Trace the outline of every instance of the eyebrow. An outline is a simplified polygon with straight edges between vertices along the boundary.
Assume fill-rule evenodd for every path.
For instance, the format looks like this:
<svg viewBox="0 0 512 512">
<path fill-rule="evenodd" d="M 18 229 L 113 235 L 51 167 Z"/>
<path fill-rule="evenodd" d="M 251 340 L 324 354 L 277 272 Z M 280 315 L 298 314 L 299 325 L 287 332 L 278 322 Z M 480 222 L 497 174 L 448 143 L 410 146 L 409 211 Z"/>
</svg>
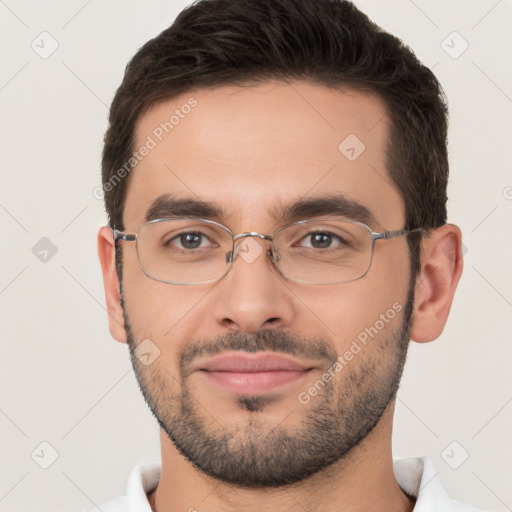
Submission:
<svg viewBox="0 0 512 512">
<path fill-rule="evenodd" d="M 310 218 L 319 218 L 323 216 L 340 216 L 366 224 L 373 229 L 379 224 L 371 211 L 364 205 L 341 194 L 304 198 L 289 204 L 274 207 L 269 213 L 274 221 L 289 223 Z M 191 217 L 211 219 L 220 221 L 226 217 L 225 211 L 219 206 L 214 203 L 186 197 L 176 197 L 171 194 L 163 194 L 154 200 L 145 214 L 145 222 L 170 217 Z"/>
<path fill-rule="evenodd" d="M 169 194 L 163 194 L 152 202 L 145 215 L 145 221 L 147 222 L 158 219 L 170 217 L 199 217 L 221 219 L 223 216 L 223 209 L 212 203 L 190 198 L 179 198 Z"/>
<path fill-rule="evenodd" d="M 275 220 L 282 219 L 288 222 L 293 222 L 309 218 L 318 218 L 324 216 L 339 216 L 366 224 L 372 228 L 378 225 L 377 220 L 369 208 L 355 200 L 341 194 L 316 197 L 302 199 L 290 204 L 274 208 L 271 214 Z"/>
</svg>

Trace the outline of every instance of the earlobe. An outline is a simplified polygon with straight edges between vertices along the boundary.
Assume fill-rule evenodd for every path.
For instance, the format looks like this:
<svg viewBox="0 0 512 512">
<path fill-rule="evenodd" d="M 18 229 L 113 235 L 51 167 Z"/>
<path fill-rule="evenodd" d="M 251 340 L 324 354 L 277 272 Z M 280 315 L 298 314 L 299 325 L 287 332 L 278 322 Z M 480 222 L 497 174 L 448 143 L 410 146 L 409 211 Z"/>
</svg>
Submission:
<svg viewBox="0 0 512 512">
<path fill-rule="evenodd" d="M 98 254 L 102 270 L 106 303 L 107 307 L 109 326 L 110 332 L 113 338 L 122 343 L 126 343 L 126 333 L 124 327 L 124 321 L 121 300 L 119 282 L 115 267 L 115 250 L 112 229 L 107 226 L 103 226 L 98 233 Z"/>
<path fill-rule="evenodd" d="M 455 291 L 463 269 L 462 244 L 462 235 L 460 229 L 452 224 L 447 224 L 431 231 L 431 235 L 423 239 L 421 255 L 421 269 L 416 281 L 414 309 L 410 335 L 412 340 L 419 342 L 427 342 L 432 341 L 439 337 L 443 330 L 446 323 L 453 299 Z"/>
</svg>

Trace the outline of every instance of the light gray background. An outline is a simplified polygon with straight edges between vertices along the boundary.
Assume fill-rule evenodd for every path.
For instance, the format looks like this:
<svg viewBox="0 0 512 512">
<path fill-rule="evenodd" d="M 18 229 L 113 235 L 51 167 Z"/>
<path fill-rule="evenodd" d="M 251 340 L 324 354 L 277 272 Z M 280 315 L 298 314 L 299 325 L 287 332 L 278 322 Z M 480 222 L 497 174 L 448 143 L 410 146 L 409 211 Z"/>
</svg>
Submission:
<svg viewBox="0 0 512 512">
<path fill-rule="evenodd" d="M 102 202 L 94 198 L 92 190 L 100 184 L 100 156 L 108 109 L 129 57 L 146 41 L 168 26 L 187 1 L 30 1 L 0 0 L 0 114 L 1 168 L 0 211 L 1 239 L 0 292 L 2 347 L 0 362 L 0 511 L 77 511 L 123 494 L 128 473 L 137 462 L 159 460 L 158 428 L 141 396 L 129 363 L 127 348 L 109 336 L 100 268 L 96 251 L 96 232 L 105 221 Z M 462 228 L 466 250 L 464 272 L 445 332 L 437 342 L 421 345 L 413 343 L 397 405 L 393 450 L 396 457 L 431 455 L 452 497 L 497 511 L 512 510 L 512 414 L 511 365 L 512 302 L 511 269 L 512 182 L 511 167 L 512 73 L 510 55 L 512 44 L 512 0 L 451 1 L 403 0 L 381 1 L 356 1 L 374 20 L 406 41 L 443 82 L 451 109 L 450 146 L 451 170 L 449 220 Z M 59 250 L 44 263 L 31 250 L 42 237 L 48 237 Z M 40 53 L 50 49 L 52 43 L 44 31 L 59 43 L 56 51 L 45 60 L 31 48 L 32 41 Z M 51 462 L 53 449 L 59 456 L 46 470 L 39 466 Z M 451 469 L 461 461 L 467 450 L 469 457 L 458 469 Z M 470 47 L 455 59 L 464 47 L 464 39 Z"/>
</svg>

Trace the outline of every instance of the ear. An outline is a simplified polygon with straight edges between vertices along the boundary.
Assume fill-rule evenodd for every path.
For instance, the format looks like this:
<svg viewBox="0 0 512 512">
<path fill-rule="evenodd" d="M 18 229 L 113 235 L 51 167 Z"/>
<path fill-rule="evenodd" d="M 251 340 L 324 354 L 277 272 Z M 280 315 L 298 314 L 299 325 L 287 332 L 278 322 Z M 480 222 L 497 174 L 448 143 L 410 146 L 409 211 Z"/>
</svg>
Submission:
<svg viewBox="0 0 512 512">
<path fill-rule="evenodd" d="M 113 338 L 122 343 L 127 343 L 121 300 L 119 282 L 115 267 L 115 249 L 112 228 L 105 226 L 98 231 L 98 253 L 103 275 L 104 286 L 110 332 Z"/>
<path fill-rule="evenodd" d="M 460 229 L 452 224 L 446 224 L 432 231 L 422 242 L 421 259 L 421 269 L 416 282 L 413 318 L 410 335 L 411 339 L 417 342 L 427 342 L 432 341 L 439 337 L 445 326 L 451 306 L 456 288 L 463 270 L 462 236 Z"/>
</svg>

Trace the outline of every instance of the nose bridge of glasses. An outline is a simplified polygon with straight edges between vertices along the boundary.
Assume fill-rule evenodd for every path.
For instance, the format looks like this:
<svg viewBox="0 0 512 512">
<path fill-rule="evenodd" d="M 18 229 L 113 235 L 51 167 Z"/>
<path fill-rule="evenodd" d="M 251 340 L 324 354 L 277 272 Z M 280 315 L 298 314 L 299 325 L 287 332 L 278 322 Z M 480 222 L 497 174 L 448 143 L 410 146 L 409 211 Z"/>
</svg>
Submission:
<svg viewBox="0 0 512 512">
<path fill-rule="evenodd" d="M 245 232 L 233 236 L 233 251 L 228 252 L 226 255 L 226 263 L 234 262 L 234 255 L 237 254 L 240 246 L 240 243 L 237 244 L 238 241 L 249 237 L 258 238 L 266 241 L 273 242 L 273 237 L 271 236 L 255 232 Z M 272 248 L 269 253 L 272 258 Z"/>
<path fill-rule="evenodd" d="M 234 236 L 233 237 L 233 241 L 235 242 L 239 240 L 240 239 L 248 237 L 254 237 L 270 241 L 274 240 L 273 239 L 273 237 L 268 235 L 261 234 L 256 232 L 244 232 L 246 233 L 241 233 Z"/>
</svg>

